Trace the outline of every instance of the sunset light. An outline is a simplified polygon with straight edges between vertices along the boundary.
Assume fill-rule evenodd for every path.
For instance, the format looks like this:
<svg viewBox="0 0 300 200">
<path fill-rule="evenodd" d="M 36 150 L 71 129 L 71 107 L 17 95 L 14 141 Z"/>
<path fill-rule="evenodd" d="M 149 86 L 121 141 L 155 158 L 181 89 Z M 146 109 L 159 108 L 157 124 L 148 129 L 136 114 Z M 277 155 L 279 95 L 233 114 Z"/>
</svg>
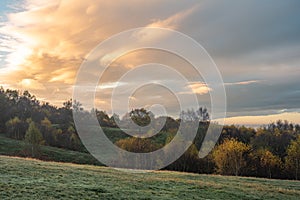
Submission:
<svg viewBox="0 0 300 200">
<path fill-rule="evenodd" d="M 183 1 L 165 0 L 112 0 L 0 0 L 0 200 L 69 199 L 160 199 L 164 200 L 205 199 L 300 199 L 300 0 L 187 0 Z"/>
</svg>

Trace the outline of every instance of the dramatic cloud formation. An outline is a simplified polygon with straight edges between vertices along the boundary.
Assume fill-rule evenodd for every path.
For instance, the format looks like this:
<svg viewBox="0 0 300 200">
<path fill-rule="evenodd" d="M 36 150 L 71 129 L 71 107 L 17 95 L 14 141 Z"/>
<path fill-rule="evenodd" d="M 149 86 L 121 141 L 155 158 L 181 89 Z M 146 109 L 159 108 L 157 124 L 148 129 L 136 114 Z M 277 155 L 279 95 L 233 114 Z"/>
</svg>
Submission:
<svg viewBox="0 0 300 200">
<path fill-rule="evenodd" d="M 86 1 L 71 1 L 67 0 L 59 1 L 48 1 L 28 0 L 24 2 L 23 11 L 8 15 L 9 20 L 1 30 L 4 35 L 2 39 L 2 49 L 11 52 L 7 58 L 8 66 L 1 70 L 1 83 L 10 85 L 12 87 L 19 88 L 19 84 L 29 79 L 36 84 L 26 84 L 28 89 L 57 104 L 70 97 L 70 87 L 74 83 L 75 75 L 81 63 L 89 52 L 98 44 L 112 35 L 128 29 L 143 26 L 159 26 L 176 28 L 182 20 L 195 10 L 192 2 L 187 4 L 179 3 L 174 7 L 168 9 L 168 12 L 164 9 L 171 1 L 160 2 L 160 1 L 143 2 L 139 1 L 133 1 L 129 4 L 123 1 L 115 1 L 111 2 L 90 0 Z M 47 89 L 43 91 L 35 91 L 43 87 Z M 36 85 L 42 86 L 37 88 Z M 56 94 L 51 96 L 48 94 Z"/>
<path fill-rule="evenodd" d="M 77 71 L 91 50 L 98 44 L 113 35 L 132 28 L 141 27 L 160 27 L 178 30 L 192 37 L 206 48 L 218 66 L 224 78 L 228 101 L 228 117 L 239 116 L 279 114 L 282 110 L 287 113 L 298 113 L 300 106 L 300 52 L 300 15 L 299 10 L 300 4 L 299 0 L 285 0 L 247 1 L 231 0 L 222 2 L 209 0 L 195 1 L 197 0 L 181 1 L 162 0 L 144 1 L 135 0 L 131 1 L 77 0 L 26 0 L 19 3 L 16 11 L 7 16 L 7 21 L 1 24 L 0 33 L 0 59 L 6 59 L 5 66 L 0 66 L 0 85 L 16 88 L 23 90 L 28 89 L 38 96 L 57 105 L 70 98 Z M 114 82 L 129 70 L 141 64 L 155 62 L 169 65 L 194 80 L 189 87 L 193 92 L 197 93 L 204 105 L 209 105 L 209 94 L 210 88 L 205 85 L 200 77 L 193 77 L 194 72 L 185 61 L 163 52 L 145 51 L 147 52 L 134 52 L 115 61 L 106 73 L 102 80 L 104 84 L 98 88 L 100 93 L 96 103 L 102 107 L 108 106 L 107 102 L 111 98 L 110 93 L 116 86 Z M 138 99 L 144 97 L 143 103 L 148 106 L 154 98 L 169 99 L 174 97 L 164 90 L 156 87 L 147 87 L 138 91 L 132 101 L 138 105 Z M 172 82 L 175 89 L 180 86 L 173 80 L 167 80 L 167 75 L 164 81 Z M 107 55 L 101 62 L 109 62 L 111 55 Z M 121 87 L 125 88 L 134 83 L 125 83 Z M 170 102 L 169 110 L 178 103 Z M 296 119 L 297 114 L 292 114 L 294 121 L 300 121 Z M 146 98 L 144 93 L 153 94 Z M 248 120 L 255 124 L 255 120 Z M 135 84 L 139 81 L 136 77 Z"/>
</svg>

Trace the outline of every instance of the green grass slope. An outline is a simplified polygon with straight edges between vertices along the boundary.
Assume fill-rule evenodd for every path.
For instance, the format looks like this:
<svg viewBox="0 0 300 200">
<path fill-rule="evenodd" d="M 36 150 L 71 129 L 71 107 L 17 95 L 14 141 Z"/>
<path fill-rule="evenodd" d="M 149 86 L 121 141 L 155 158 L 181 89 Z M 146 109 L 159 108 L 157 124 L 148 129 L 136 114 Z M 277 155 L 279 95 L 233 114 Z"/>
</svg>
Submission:
<svg viewBox="0 0 300 200">
<path fill-rule="evenodd" d="M 300 195 L 300 181 L 273 180 L 250 178 L 189 174 L 185 173 L 163 171 L 165 172 L 133 173 L 127 173 L 104 167 L 63 163 L 47 162 L 29 159 L 0 156 L 0 199 L 178 199 L 182 200 L 187 199 L 283 199 L 299 199 Z"/>
<path fill-rule="evenodd" d="M 58 148 L 47 146 L 41 146 L 41 154 L 40 159 L 47 160 L 49 160 L 59 162 L 69 162 L 73 163 L 84 164 L 101 165 L 94 157 L 89 154 L 85 153 Z M 26 144 L 24 141 L 21 141 L 8 138 L 3 135 L 0 134 L 0 155 L 17 156 L 25 156 L 23 152 L 24 149 Z"/>
</svg>

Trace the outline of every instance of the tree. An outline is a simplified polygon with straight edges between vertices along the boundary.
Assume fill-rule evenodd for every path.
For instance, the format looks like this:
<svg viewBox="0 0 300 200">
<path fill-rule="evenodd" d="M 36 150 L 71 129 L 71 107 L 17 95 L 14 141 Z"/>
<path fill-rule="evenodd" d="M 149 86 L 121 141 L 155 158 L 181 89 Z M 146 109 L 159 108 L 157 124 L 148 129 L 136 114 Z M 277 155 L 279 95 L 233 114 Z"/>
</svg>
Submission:
<svg viewBox="0 0 300 200">
<path fill-rule="evenodd" d="M 72 108 L 72 99 L 70 99 L 65 102 L 63 102 L 63 109 L 67 110 L 71 110 Z"/>
<path fill-rule="evenodd" d="M 0 114 L 1 112 L 0 117 L 0 131 L 3 132 L 4 132 L 6 127 L 5 128 L 5 123 L 8 119 L 9 121 L 10 116 L 9 115 L 9 110 L 12 108 L 9 106 L 9 102 L 4 90 L 4 89 L 1 85 L 0 90 Z"/>
<path fill-rule="evenodd" d="M 76 134 L 74 133 L 72 133 L 70 137 L 70 143 L 71 149 L 79 151 L 77 150 L 80 150 L 81 144 L 80 140 Z"/>
<path fill-rule="evenodd" d="M 167 169 L 176 170 L 176 171 L 193 172 L 197 172 L 199 169 L 199 163 L 200 159 L 198 156 L 198 152 L 199 152 L 197 148 L 193 143 L 185 152 L 183 155 L 170 165 Z"/>
<path fill-rule="evenodd" d="M 241 142 L 246 143 L 244 144 L 249 144 L 251 140 L 255 135 L 255 129 L 246 127 L 244 126 L 239 127 L 234 125 L 230 125 L 229 127 L 228 125 L 223 127 L 223 130 L 219 140 L 221 143 L 224 139 L 229 138 L 234 138 Z"/>
<path fill-rule="evenodd" d="M 196 112 L 201 122 L 202 121 L 204 122 L 209 120 L 210 118 L 207 108 L 203 107 L 205 108 L 200 107 Z"/>
<path fill-rule="evenodd" d="M 149 124 L 151 119 L 150 118 L 150 112 L 143 108 L 139 109 L 135 109 L 130 112 L 130 116 L 133 121 L 138 125 L 141 126 L 145 126 Z"/>
<path fill-rule="evenodd" d="M 81 148 L 81 142 L 78 136 L 74 127 L 72 126 L 70 126 L 67 131 L 68 136 L 69 135 L 70 139 L 69 143 L 70 141 L 69 147 L 70 149 L 79 151 Z"/>
<path fill-rule="evenodd" d="M 130 138 L 122 139 L 116 142 L 115 145 L 116 145 L 122 149 L 127 151 L 129 152 L 140 153 L 136 155 L 141 159 L 134 159 L 134 157 L 127 157 L 123 154 L 121 152 L 117 160 L 122 161 L 123 168 L 128 168 L 128 166 L 137 168 L 138 169 L 145 169 L 149 167 L 151 169 L 153 165 L 154 161 L 150 159 L 148 161 L 147 157 L 143 157 L 145 158 L 143 159 L 142 153 L 147 153 L 152 152 L 162 147 L 160 147 L 160 146 L 149 139 L 145 139 L 132 137 Z"/>
<path fill-rule="evenodd" d="M 286 164 L 287 168 L 288 169 L 292 170 L 294 173 L 294 177 L 297 181 L 298 180 L 300 171 L 300 134 L 295 141 L 292 141 L 287 150 Z"/>
<path fill-rule="evenodd" d="M 43 140 L 43 137 L 41 133 L 37 127 L 36 126 L 34 122 L 30 122 L 28 130 L 26 132 L 25 137 L 25 141 L 26 141 L 30 144 L 31 148 L 31 156 L 34 157 L 39 153 L 39 145 L 42 144 Z"/>
<path fill-rule="evenodd" d="M 99 123 L 101 125 L 99 126 L 105 127 L 109 127 L 110 125 L 110 119 L 108 115 L 105 111 L 100 111 L 96 110 L 95 112 Z"/>
<path fill-rule="evenodd" d="M 116 142 L 116 145 L 123 149 L 127 151 L 138 153 L 145 153 L 152 152 L 160 148 L 158 147 L 161 147 L 149 139 L 145 139 L 133 137 L 130 138 L 122 139 Z"/>
<path fill-rule="evenodd" d="M 147 109 L 142 108 L 140 109 L 135 109 L 133 110 L 129 113 L 130 117 L 135 124 L 138 125 L 139 129 L 139 134 L 141 134 L 142 127 L 144 127 L 151 123 L 151 115 L 150 111 L 145 110 Z"/>
<path fill-rule="evenodd" d="M 19 117 L 14 117 L 14 118 L 9 120 L 6 124 L 6 133 L 8 136 L 9 137 L 16 139 L 24 139 L 24 136 L 26 128 L 26 123 L 18 118 Z"/>
<path fill-rule="evenodd" d="M 279 157 L 275 155 L 271 152 L 268 150 L 264 149 L 259 151 L 260 159 L 260 165 L 264 168 L 265 168 L 268 174 L 269 178 L 272 178 L 272 174 L 277 171 L 280 170 L 281 166 L 282 166 L 282 162 Z"/>
<path fill-rule="evenodd" d="M 300 125 L 298 124 L 296 124 L 295 127 L 295 132 L 298 134 L 300 134 Z"/>
<path fill-rule="evenodd" d="M 219 172 L 219 173 L 227 175 L 236 175 L 236 176 L 240 174 L 242 168 L 245 166 L 246 162 L 244 158 L 245 153 L 250 150 L 249 146 L 241 142 L 239 142 L 235 139 L 226 139 L 223 143 L 216 147 L 213 153 L 213 157 Z"/>
<path fill-rule="evenodd" d="M 42 120 L 41 119 L 40 125 L 40 129 L 41 131 L 46 144 L 51 146 L 55 146 L 56 142 L 56 139 L 55 128 L 52 127 L 52 124 L 50 120 L 46 117 Z"/>
<path fill-rule="evenodd" d="M 45 127 L 46 131 L 50 129 L 52 125 L 49 119 L 45 117 L 41 122 L 41 126 Z"/>
<path fill-rule="evenodd" d="M 195 111 L 194 109 L 187 109 L 187 111 L 181 111 L 180 115 L 180 119 L 183 121 L 196 121 L 205 122 L 209 121 L 210 117 L 207 108 L 203 108 L 201 107 Z"/>
<path fill-rule="evenodd" d="M 117 128 L 118 126 L 119 123 L 120 125 L 120 116 L 117 114 L 115 113 L 111 116 L 110 121 L 112 125 L 112 126 Z"/>
<path fill-rule="evenodd" d="M 251 142 L 252 145 L 254 149 L 268 149 L 275 155 L 279 156 L 280 158 L 284 158 L 286 155 L 286 150 L 294 136 L 284 129 L 284 124 L 281 124 L 281 120 L 277 122 L 278 126 L 270 124 L 268 128 L 262 128 L 258 129 L 255 136 Z"/>
</svg>

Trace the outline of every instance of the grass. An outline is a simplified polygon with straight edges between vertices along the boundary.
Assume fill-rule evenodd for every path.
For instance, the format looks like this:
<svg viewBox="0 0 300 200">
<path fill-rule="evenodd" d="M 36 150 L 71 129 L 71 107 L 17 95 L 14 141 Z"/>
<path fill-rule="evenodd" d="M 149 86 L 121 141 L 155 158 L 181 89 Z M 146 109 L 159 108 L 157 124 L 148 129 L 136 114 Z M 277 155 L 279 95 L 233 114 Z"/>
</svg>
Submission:
<svg viewBox="0 0 300 200">
<path fill-rule="evenodd" d="M 144 173 L 128 173 L 104 167 L 96 166 L 49 162 L 20 158 L 0 156 L 0 199 L 181 199 L 271 199 L 299 199 L 300 193 L 300 181 L 274 180 L 251 178 L 192 174 L 175 172 L 163 171 Z"/>
<path fill-rule="evenodd" d="M 101 165 L 94 157 L 87 153 L 84 153 L 58 148 L 47 146 L 41 146 L 41 154 L 40 158 L 44 160 L 48 160 L 60 162 L 68 162 L 82 164 Z M 16 140 L 8 138 L 3 135 L 0 134 L 0 155 L 17 156 L 25 156 L 23 152 L 24 149 L 26 145 L 27 144 L 23 141 Z"/>
</svg>

